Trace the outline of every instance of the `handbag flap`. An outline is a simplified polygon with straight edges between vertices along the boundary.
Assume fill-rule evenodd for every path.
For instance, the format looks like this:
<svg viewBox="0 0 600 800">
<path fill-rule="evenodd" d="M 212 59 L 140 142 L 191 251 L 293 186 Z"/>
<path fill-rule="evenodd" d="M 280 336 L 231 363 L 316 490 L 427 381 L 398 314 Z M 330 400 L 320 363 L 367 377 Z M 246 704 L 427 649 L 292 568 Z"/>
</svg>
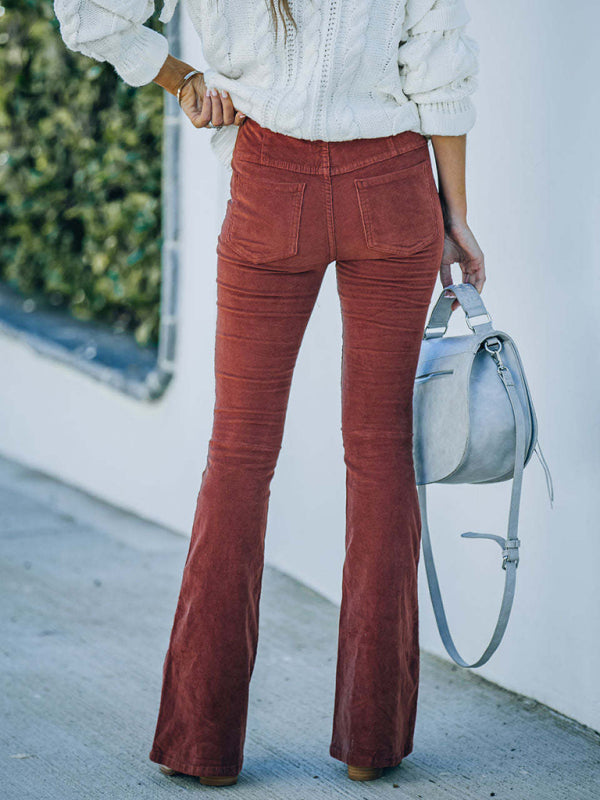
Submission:
<svg viewBox="0 0 600 800">
<path fill-rule="evenodd" d="M 504 345 L 504 358 L 520 388 L 527 425 L 528 445 L 526 449 L 526 463 L 531 457 L 537 438 L 537 421 L 529 389 L 519 354 L 512 338 L 505 332 L 495 330 L 477 334 L 427 339 L 423 339 L 415 379 L 413 398 L 413 415 L 415 434 L 413 440 L 413 455 L 417 485 L 443 481 L 453 475 L 456 482 L 473 482 L 473 477 L 458 470 L 464 462 L 468 466 L 472 431 L 470 383 L 475 360 L 484 340 L 492 336 L 499 338 Z M 490 480 L 502 480 L 512 476 L 512 470 L 502 474 L 494 474 Z M 510 412 L 509 401 L 501 390 L 500 396 Z M 512 425 L 512 413 L 505 427 L 507 431 Z M 471 469 L 482 471 L 475 462 Z M 496 387 L 501 389 L 501 382 Z"/>
</svg>

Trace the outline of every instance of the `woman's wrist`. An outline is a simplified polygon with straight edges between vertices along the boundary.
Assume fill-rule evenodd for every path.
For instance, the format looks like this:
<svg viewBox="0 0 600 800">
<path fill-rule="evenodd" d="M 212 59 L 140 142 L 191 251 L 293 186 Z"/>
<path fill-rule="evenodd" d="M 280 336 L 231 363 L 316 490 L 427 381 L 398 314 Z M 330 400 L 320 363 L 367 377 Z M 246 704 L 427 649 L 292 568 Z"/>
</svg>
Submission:
<svg viewBox="0 0 600 800">
<path fill-rule="evenodd" d="M 460 226 L 464 227 L 467 223 L 467 213 L 466 200 L 464 199 L 460 202 L 449 203 L 440 192 L 440 200 L 443 216 L 445 229 L 448 230 Z"/>
<path fill-rule="evenodd" d="M 467 210 L 467 204 L 465 180 L 466 164 L 466 133 L 459 136 L 449 136 L 435 135 L 431 136 L 438 173 L 438 186 L 446 230 L 460 227 L 464 228 L 466 224 Z"/>
<path fill-rule="evenodd" d="M 159 72 L 153 80 L 153 82 L 160 86 L 171 94 L 176 95 L 180 84 L 183 78 L 191 71 L 195 68 L 189 64 L 174 57 L 169 54 Z"/>
</svg>

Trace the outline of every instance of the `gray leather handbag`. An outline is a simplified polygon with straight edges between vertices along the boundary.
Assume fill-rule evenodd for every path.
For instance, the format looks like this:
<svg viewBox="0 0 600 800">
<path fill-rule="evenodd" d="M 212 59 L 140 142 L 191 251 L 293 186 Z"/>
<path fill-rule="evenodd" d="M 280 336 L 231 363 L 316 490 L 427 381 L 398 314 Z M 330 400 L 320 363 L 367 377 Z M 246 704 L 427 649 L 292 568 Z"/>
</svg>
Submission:
<svg viewBox="0 0 600 800">
<path fill-rule="evenodd" d="M 429 589 L 438 628 L 446 650 L 456 663 L 464 667 L 477 667 L 487 662 L 500 643 L 505 631 L 512 605 L 519 557 L 518 518 L 523 470 L 535 451 L 544 469 L 551 507 L 554 497 L 552 478 L 537 439 L 538 424 L 522 363 L 515 343 L 508 334 L 495 328 L 478 291 L 471 283 L 446 285 L 435 305 L 425 329 L 415 380 L 413 402 L 413 448 L 415 472 L 422 522 L 422 541 Z M 459 655 L 449 631 L 434 563 L 427 518 L 426 483 L 490 483 L 512 479 L 507 538 L 490 533 L 464 532 L 463 537 L 492 539 L 502 547 L 502 567 L 506 572 L 504 591 L 498 621 L 488 646 L 478 660 L 469 664 Z M 459 301 L 472 333 L 456 336 L 445 336 L 455 298 Z M 444 296 L 449 289 L 455 296 Z"/>
</svg>

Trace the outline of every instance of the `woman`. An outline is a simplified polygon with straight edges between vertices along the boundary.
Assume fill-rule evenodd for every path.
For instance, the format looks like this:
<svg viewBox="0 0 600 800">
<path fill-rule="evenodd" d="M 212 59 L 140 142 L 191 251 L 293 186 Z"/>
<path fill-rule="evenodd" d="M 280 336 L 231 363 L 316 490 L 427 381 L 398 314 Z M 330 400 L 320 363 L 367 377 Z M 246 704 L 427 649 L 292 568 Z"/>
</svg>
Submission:
<svg viewBox="0 0 600 800">
<path fill-rule="evenodd" d="M 161 700 L 151 758 L 166 774 L 185 773 L 211 784 L 234 784 L 242 767 L 250 680 L 255 662 L 269 488 L 279 454 L 292 375 L 302 338 L 328 264 L 334 260 L 343 319 L 342 382 L 342 428 L 347 480 L 346 537 L 331 756 L 346 763 L 352 780 L 371 780 L 412 752 L 419 677 L 417 577 L 421 529 L 412 455 L 412 390 L 424 324 L 438 272 L 445 287 L 453 282 L 449 266 L 458 260 L 465 280 L 482 290 L 485 279 L 484 257 L 466 221 L 465 168 L 466 135 L 476 121 L 473 103 L 478 47 L 464 31 L 469 17 L 462 0 L 216 0 L 188 0 L 187 7 L 210 67 L 203 72 L 169 55 L 166 37 L 144 25 L 154 6 L 145 0 L 54 0 L 65 44 L 98 60 L 110 61 L 124 81 L 136 87 L 153 81 L 179 98 L 181 107 L 196 128 L 218 128 L 211 140 L 215 152 L 232 170 L 231 193 L 217 245 L 216 394 L 212 432 L 164 670 Z M 432 142 L 439 175 L 437 191 L 427 142 Z M 169 0 L 159 19 L 169 20 L 177 0 Z"/>
</svg>

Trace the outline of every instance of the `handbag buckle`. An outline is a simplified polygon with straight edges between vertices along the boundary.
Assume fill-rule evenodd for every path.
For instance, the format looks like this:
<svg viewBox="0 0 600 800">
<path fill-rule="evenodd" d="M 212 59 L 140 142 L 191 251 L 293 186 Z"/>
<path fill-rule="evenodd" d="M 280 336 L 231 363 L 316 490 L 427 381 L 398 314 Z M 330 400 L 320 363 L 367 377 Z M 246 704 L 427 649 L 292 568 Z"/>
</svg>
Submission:
<svg viewBox="0 0 600 800">
<path fill-rule="evenodd" d="M 501 340 L 497 337 L 490 337 L 484 341 L 484 346 L 487 352 L 494 356 L 502 350 L 503 345 Z M 493 348 L 489 345 L 491 343 L 498 346 Z"/>
<path fill-rule="evenodd" d="M 489 313 L 485 312 L 485 313 L 475 315 L 471 318 L 466 314 L 465 319 L 466 323 L 471 330 L 475 332 L 473 324 L 471 323 L 471 319 L 475 319 L 480 320 L 474 326 L 484 325 L 486 321 L 488 323 L 492 323 L 492 319 Z M 486 318 L 485 322 L 481 321 Z"/>
<path fill-rule="evenodd" d="M 513 539 L 506 539 L 505 542 L 503 552 L 502 569 L 506 570 L 506 562 L 514 562 L 518 567 L 519 559 L 518 549 L 521 542 L 517 537 Z"/>
<path fill-rule="evenodd" d="M 486 350 L 492 357 L 495 360 L 500 377 L 504 379 L 508 370 L 499 354 L 503 347 L 501 340 L 496 337 L 484 340 L 484 346 Z M 498 346 L 496 347 L 491 347 L 490 342 Z"/>
<path fill-rule="evenodd" d="M 425 339 L 434 338 L 438 338 L 443 337 L 447 330 L 447 326 L 435 326 L 429 327 L 429 326 L 425 328 L 423 338 Z"/>
</svg>

